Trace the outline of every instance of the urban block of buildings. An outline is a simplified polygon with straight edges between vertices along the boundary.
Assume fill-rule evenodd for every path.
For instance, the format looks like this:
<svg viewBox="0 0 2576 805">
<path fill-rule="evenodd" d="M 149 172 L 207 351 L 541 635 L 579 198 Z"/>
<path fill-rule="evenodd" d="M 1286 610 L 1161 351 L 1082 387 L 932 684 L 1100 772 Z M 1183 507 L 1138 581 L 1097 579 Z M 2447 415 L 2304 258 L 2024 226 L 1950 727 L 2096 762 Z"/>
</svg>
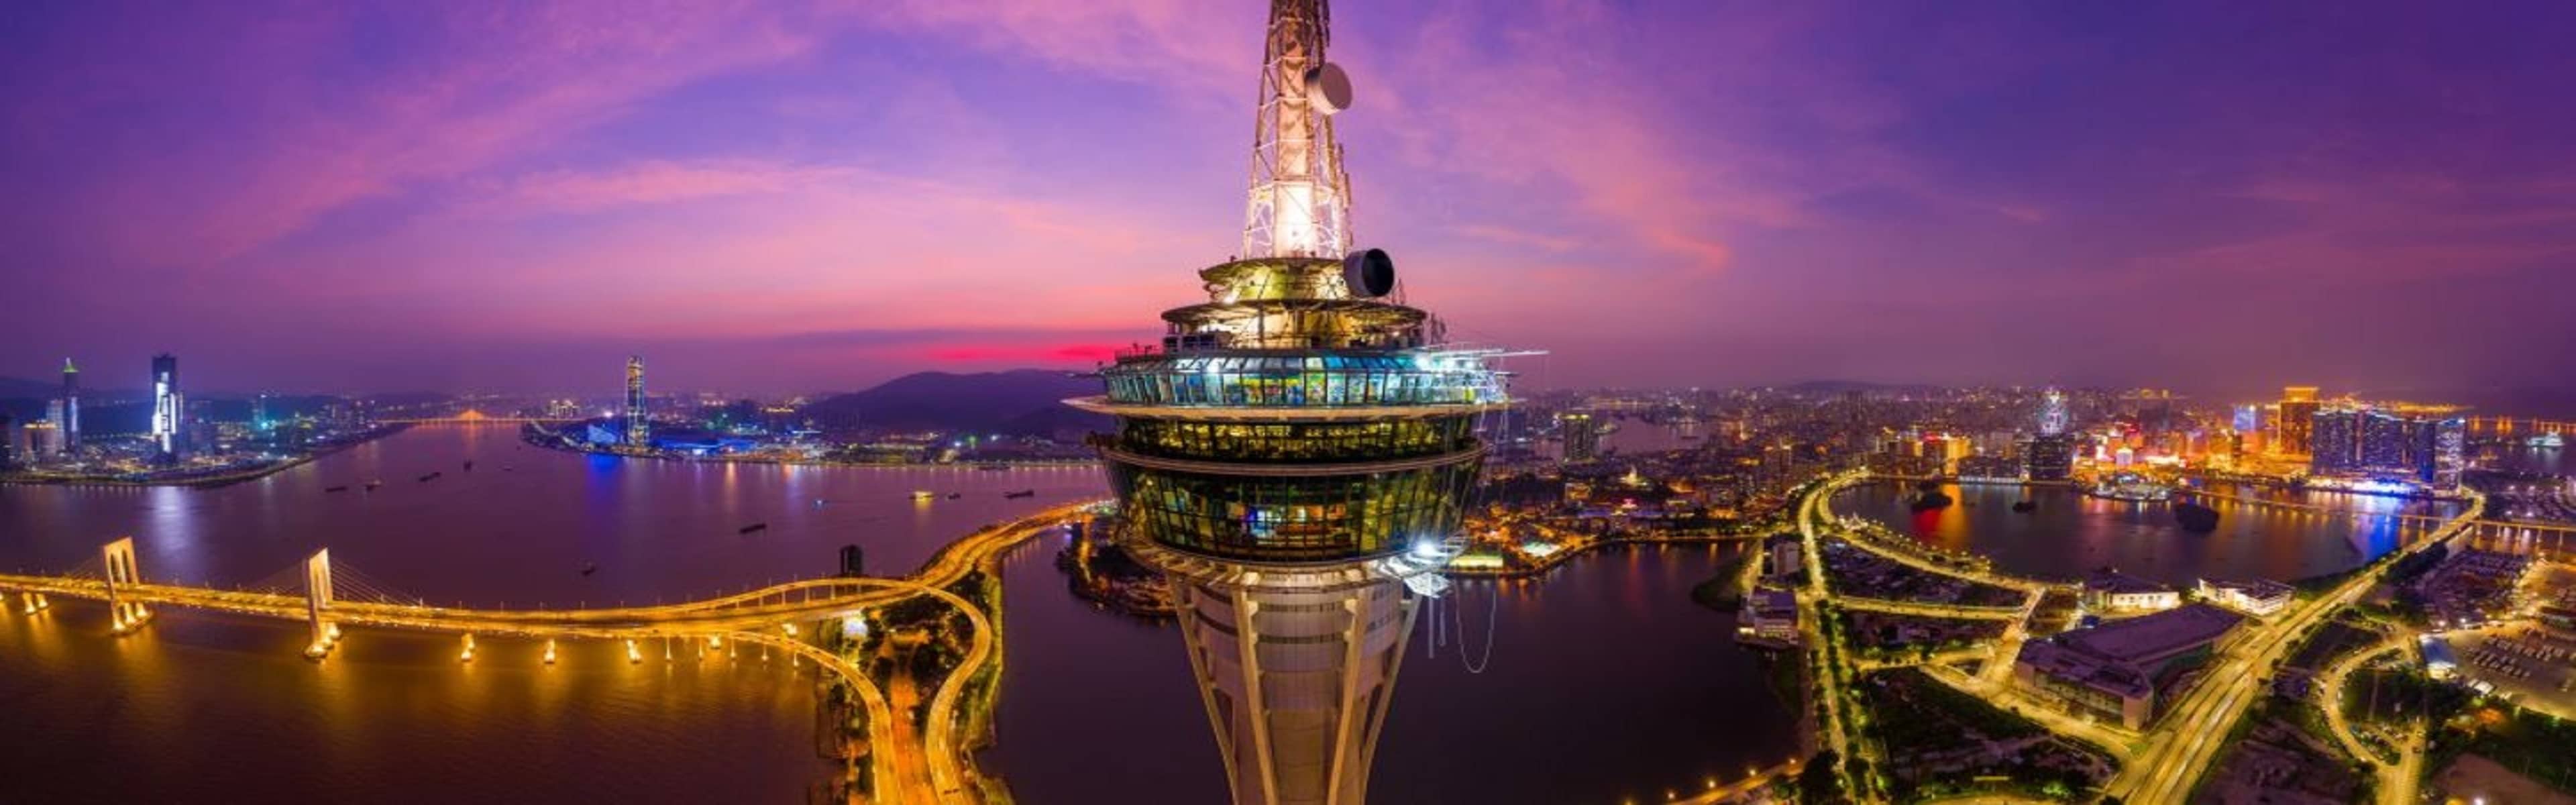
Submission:
<svg viewBox="0 0 2576 805">
<path fill-rule="evenodd" d="M 2167 585 L 2121 573 L 2115 569 L 2104 568 L 2087 577 L 2082 585 L 2078 601 L 2085 611 L 2097 614 L 2120 614 L 2153 612 L 2173 609 L 2181 605 L 2181 593 Z"/>
<path fill-rule="evenodd" d="M 2200 578 L 2195 591 L 2201 600 L 2259 617 L 2268 617 L 2287 607 L 2295 599 L 2295 589 L 2288 585 L 2268 580 L 2228 580 Z"/>
<path fill-rule="evenodd" d="M 2177 679 L 2215 651 L 2223 650 L 2225 641 L 2245 617 L 2209 604 L 2193 604 L 2028 642 L 2021 648 L 2014 665 L 2014 682 L 2036 697 L 2075 712 L 2115 720 L 2132 729 L 2141 729 L 2155 718 L 2162 693 L 2172 689 Z"/>
</svg>

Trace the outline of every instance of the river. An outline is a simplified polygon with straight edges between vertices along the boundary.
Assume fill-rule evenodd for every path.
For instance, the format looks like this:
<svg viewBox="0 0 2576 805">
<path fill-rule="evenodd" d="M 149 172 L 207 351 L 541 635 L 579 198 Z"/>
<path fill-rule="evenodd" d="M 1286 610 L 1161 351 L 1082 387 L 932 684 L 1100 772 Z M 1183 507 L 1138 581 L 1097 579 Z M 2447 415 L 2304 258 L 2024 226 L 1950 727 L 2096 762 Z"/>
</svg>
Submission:
<svg viewBox="0 0 2576 805">
<path fill-rule="evenodd" d="M 0 801 L 462 801 L 801 802 L 837 768 L 815 755 L 810 672 L 746 657 L 695 659 L 689 646 L 630 665 L 610 643 L 567 644 L 551 667 L 531 641 L 485 640 L 473 664 L 457 663 L 454 638 L 358 629 L 326 663 L 303 661 L 301 625 L 167 611 L 135 637 L 109 637 L 102 607 L 64 600 L 43 617 L 0 616 L 0 703 L 11 715 L 0 763 Z M 211 490 L 0 487 L 0 566 L 55 573 L 94 562 L 99 543 L 132 534 L 147 580 L 254 587 L 293 584 L 301 557 L 328 546 L 341 586 L 479 606 L 610 604 L 686 599 L 833 571 L 841 545 L 862 545 L 870 573 L 905 574 L 958 534 L 1051 505 L 1104 495 L 1098 468 L 800 468 L 587 457 L 524 447 L 507 428 L 431 427 L 410 430 L 253 482 Z M 1759 663 L 1729 641 L 1730 619 L 1689 603 L 1688 587 L 1713 572 L 1729 548 L 1618 549 L 1575 560 L 1541 580 L 1463 583 L 1417 624 L 1372 773 L 1372 797 L 1383 803 L 1645 801 L 1789 757 L 1796 714 L 1765 689 Z M 1175 629 L 1102 611 L 1071 595 L 1052 562 L 1058 544 L 1033 543 L 1004 562 L 1004 673 L 996 742 L 979 760 L 1028 803 L 1206 803 L 1225 799 L 1223 769 Z"/>
<path fill-rule="evenodd" d="M 2422 535 L 2428 528 L 2389 515 L 2404 514 L 2449 517 L 2459 505 L 2344 493 L 2304 492 L 2237 487 L 2220 490 L 2243 498 L 2328 508 L 2333 512 L 2228 500 L 2208 501 L 2221 514 L 2217 529 L 2200 535 L 2179 528 L 2168 504 L 2119 502 L 2090 497 L 2070 488 L 1948 484 L 1942 490 L 1956 501 L 1952 506 L 1921 512 L 1910 511 L 1911 484 L 1882 483 L 1857 486 L 1832 501 L 1835 512 L 1874 518 L 1929 545 L 1987 555 L 2004 571 L 2070 580 L 2106 566 L 2170 584 L 2189 585 L 2198 577 L 2294 579 L 2351 569 Z M 2013 504 L 2026 499 L 2035 504 L 2031 512 L 2014 512 Z"/>
</svg>

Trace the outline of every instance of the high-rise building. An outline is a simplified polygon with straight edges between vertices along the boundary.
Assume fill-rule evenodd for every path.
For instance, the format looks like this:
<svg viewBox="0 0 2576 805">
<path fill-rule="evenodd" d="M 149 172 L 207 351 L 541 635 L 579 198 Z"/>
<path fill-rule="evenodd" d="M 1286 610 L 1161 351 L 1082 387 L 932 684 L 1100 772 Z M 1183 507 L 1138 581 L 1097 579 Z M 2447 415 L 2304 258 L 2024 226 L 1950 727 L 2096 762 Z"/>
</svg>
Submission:
<svg viewBox="0 0 2576 805">
<path fill-rule="evenodd" d="M 2434 489 L 2443 491 L 2456 490 L 2460 485 L 2465 462 L 2466 421 L 2456 417 L 2427 418 L 2420 421 L 2417 454 L 2414 459 L 2420 477 Z"/>
<path fill-rule="evenodd" d="M 640 356 L 631 356 L 626 368 L 626 389 L 623 413 L 624 443 L 636 447 L 648 447 L 650 434 L 645 401 L 644 364 Z"/>
<path fill-rule="evenodd" d="M 2256 404 L 2244 404 L 2234 407 L 2232 414 L 2232 428 L 2239 434 L 2257 433 L 2263 431 L 2264 417 L 2263 406 Z"/>
<path fill-rule="evenodd" d="M 2070 425 L 2070 416 L 2065 395 L 2054 387 L 2043 393 L 2037 424 L 2039 435 L 2046 436 L 2056 436 L 2066 433 Z"/>
<path fill-rule="evenodd" d="M 2317 398 L 2318 388 L 2313 386 L 2291 386 L 2284 389 L 2283 398 L 2277 407 L 2279 420 L 2272 442 L 2284 455 L 2302 455 L 2313 446 L 2313 419 L 2321 406 Z"/>
<path fill-rule="evenodd" d="M 1485 365 L 1490 353 L 1444 347 L 1440 323 L 1423 310 L 1387 301 L 1395 276 L 1383 251 L 1349 252 L 1340 161 L 1328 115 L 1349 99 L 1341 71 L 1325 62 L 1326 16 L 1323 0 L 1274 0 L 1269 18 L 1244 255 L 1198 272 L 1210 299 L 1166 312 L 1163 348 L 1121 355 L 1102 370 L 1107 394 L 1072 403 L 1116 418 L 1118 432 L 1097 442 L 1124 520 L 1123 543 L 1171 581 L 1181 632 L 1236 804 L 1364 802 L 1370 765 L 1420 598 L 1446 587 L 1437 571 L 1464 546 L 1457 532 L 1486 449 L 1475 430 L 1480 416 L 1507 406 L 1500 376 Z"/>
<path fill-rule="evenodd" d="M 2430 415 L 2397 408 L 2376 408 L 2357 405 L 2340 405 L 2322 409 L 2314 416 L 2310 460 L 2312 474 L 2413 481 L 2441 491 L 2457 488 L 2464 463 L 2465 421 L 2458 418 Z"/>
<path fill-rule="evenodd" d="M 2418 451 L 2415 438 L 2419 430 L 2413 419 L 2385 409 L 2370 409 L 2361 412 L 2362 423 L 2355 463 L 2356 468 L 2368 471 L 2413 471 L 2410 456 Z"/>
<path fill-rule="evenodd" d="M 0 411 L 0 471 L 13 470 L 18 467 L 22 451 L 20 430 L 15 418 L 4 411 Z"/>
<path fill-rule="evenodd" d="M 21 455 L 28 456 L 25 460 L 31 463 L 44 456 L 54 455 L 62 452 L 59 428 L 50 420 L 27 423 L 21 427 Z"/>
<path fill-rule="evenodd" d="M 2034 436 L 2024 441 L 2020 449 L 2023 461 L 2023 478 L 2028 481 L 2047 482 L 2063 482 L 2071 479 L 2074 454 L 2074 438 L 2064 434 Z"/>
<path fill-rule="evenodd" d="M 1590 412 L 1574 411 L 1561 414 L 1559 420 L 1564 446 L 1563 456 L 1565 461 L 1572 462 L 1590 461 L 1598 457 L 1600 433 L 1598 424 Z"/>
<path fill-rule="evenodd" d="M 155 442 L 158 458 L 164 461 L 174 461 L 181 457 L 184 451 L 185 398 L 181 389 L 176 357 L 164 352 L 152 359 L 152 387 L 153 411 L 150 433 Z"/>
<path fill-rule="evenodd" d="M 66 357 L 62 373 L 62 397 L 64 404 L 64 413 L 60 423 L 66 452 L 77 450 L 80 445 L 81 419 L 81 401 L 78 370 L 71 359 Z"/>
<path fill-rule="evenodd" d="M 2364 431 L 2365 411 L 2358 406 L 2340 406 L 2317 409 L 2307 417 L 2308 429 L 2306 453 L 2309 457 L 2311 472 L 2322 475 L 2350 473 L 2362 467 L 2362 444 Z M 2285 400 L 2283 404 L 2284 420 L 2283 434 L 2289 434 L 2291 402 Z"/>
</svg>

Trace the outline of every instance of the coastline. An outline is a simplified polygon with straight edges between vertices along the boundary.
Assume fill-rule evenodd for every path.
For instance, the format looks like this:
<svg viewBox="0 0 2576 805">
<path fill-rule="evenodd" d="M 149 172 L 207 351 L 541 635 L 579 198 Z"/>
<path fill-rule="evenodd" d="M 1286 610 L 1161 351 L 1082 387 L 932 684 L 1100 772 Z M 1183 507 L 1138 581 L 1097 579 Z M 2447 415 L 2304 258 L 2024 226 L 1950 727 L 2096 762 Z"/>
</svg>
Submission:
<svg viewBox="0 0 2576 805">
<path fill-rule="evenodd" d="M 121 488 L 134 489 L 160 487 L 211 489 L 260 479 L 354 447 L 399 433 L 412 427 L 407 423 L 379 427 L 342 442 L 338 442 L 277 462 L 220 474 L 169 479 L 128 479 L 112 476 L 27 477 L 22 474 L 0 475 L 0 485 Z"/>
<path fill-rule="evenodd" d="M 613 458 L 701 463 L 848 468 L 895 468 L 938 467 L 1006 470 L 1093 466 L 1099 462 L 1093 458 L 1049 460 L 1015 459 L 944 463 L 913 462 L 844 461 L 825 459 L 793 459 L 751 455 L 699 455 L 663 452 L 627 452 L 599 449 L 586 449 L 562 443 L 563 436 L 550 433 L 535 433 L 522 429 L 520 442 L 543 449 L 586 456 L 605 456 Z"/>
</svg>

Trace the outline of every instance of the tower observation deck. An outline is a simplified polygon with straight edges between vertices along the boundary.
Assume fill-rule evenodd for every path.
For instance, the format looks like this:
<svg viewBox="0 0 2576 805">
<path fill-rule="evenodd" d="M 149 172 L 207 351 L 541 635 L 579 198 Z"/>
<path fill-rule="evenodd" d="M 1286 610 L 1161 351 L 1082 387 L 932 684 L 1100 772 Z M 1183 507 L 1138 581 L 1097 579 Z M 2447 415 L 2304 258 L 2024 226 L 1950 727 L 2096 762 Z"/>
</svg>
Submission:
<svg viewBox="0 0 2576 805">
<path fill-rule="evenodd" d="M 1107 394 L 1067 402 L 1115 418 L 1117 431 L 1094 437 L 1121 505 L 1124 545 L 1171 581 L 1185 639 L 1237 803 L 1357 803 L 1364 800 L 1369 763 L 1420 596 L 1442 588 L 1437 571 L 1459 552 L 1461 519 L 1485 455 L 1477 427 L 1482 416 L 1508 405 L 1501 375 L 1486 364 L 1498 352 L 1450 347 L 1437 317 L 1386 297 L 1394 290 L 1393 266 L 1382 251 L 1349 249 L 1347 184 L 1328 116 L 1348 106 L 1348 81 L 1324 59 L 1328 13 L 1322 0 L 1273 0 L 1259 97 L 1244 257 L 1198 271 L 1207 301 L 1165 311 L 1160 344 L 1121 354 L 1101 369 Z"/>
</svg>

